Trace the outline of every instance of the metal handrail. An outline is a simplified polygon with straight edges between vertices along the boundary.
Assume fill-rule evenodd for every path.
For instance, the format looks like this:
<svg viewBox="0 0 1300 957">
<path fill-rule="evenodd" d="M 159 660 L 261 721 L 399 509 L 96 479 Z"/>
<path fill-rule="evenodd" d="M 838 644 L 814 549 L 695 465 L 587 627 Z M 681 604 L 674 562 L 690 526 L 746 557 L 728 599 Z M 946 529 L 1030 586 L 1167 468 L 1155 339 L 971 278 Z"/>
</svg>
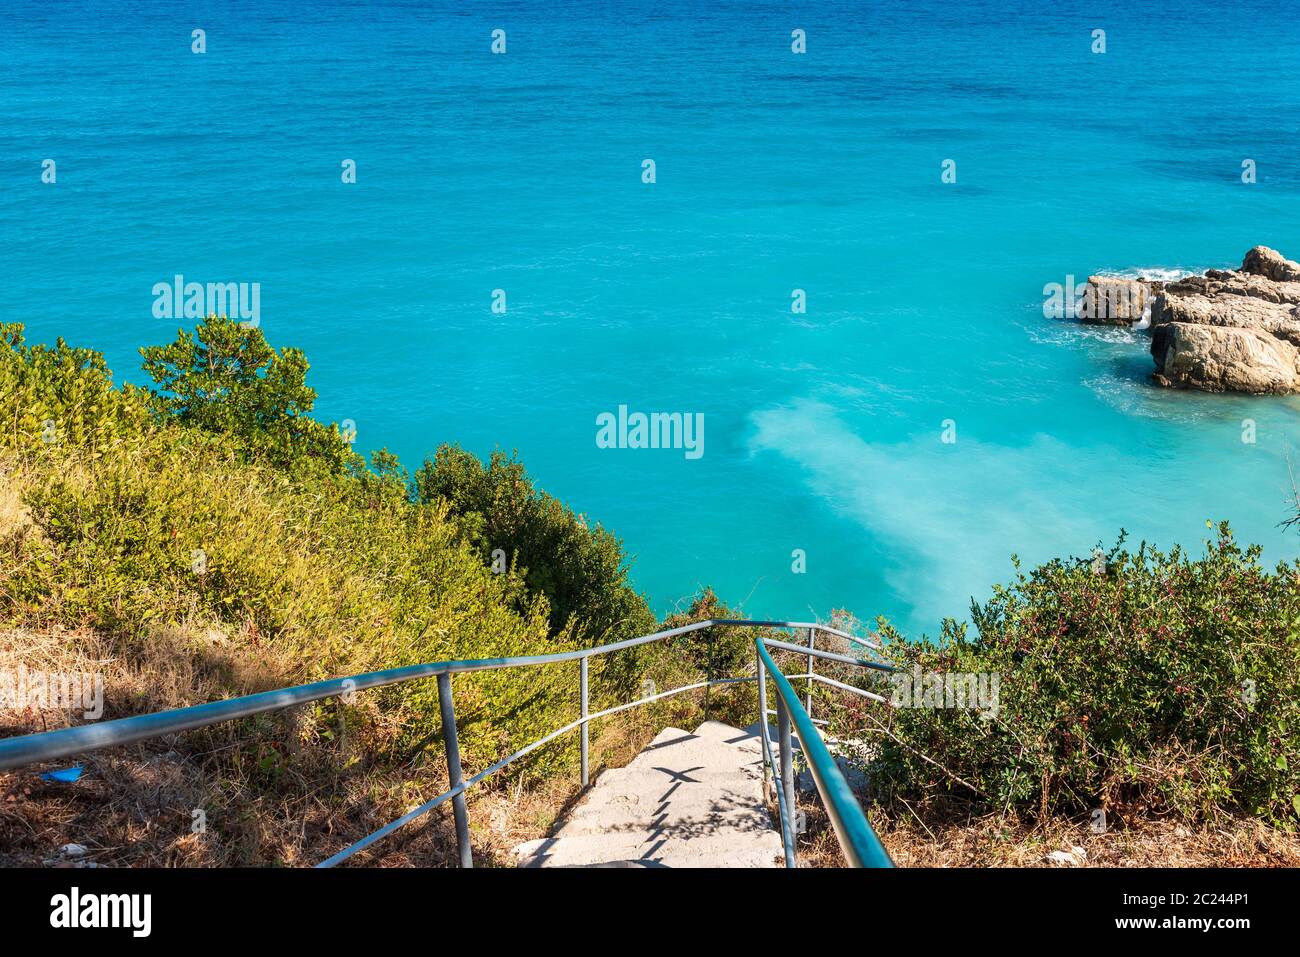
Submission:
<svg viewBox="0 0 1300 957">
<path fill-rule="evenodd" d="M 331 867 L 451 799 L 453 804 L 461 865 L 472 866 L 464 791 L 513 762 L 573 729 L 580 729 L 581 784 L 588 785 L 588 726 L 591 721 L 691 690 L 720 685 L 757 681 L 760 687 L 760 724 L 763 729 L 765 767 L 774 768 L 766 723 L 765 664 L 778 682 L 778 705 L 794 692 L 761 646 L 755 677 L 709 679 L 592 713 L 588 709 L 588 658 L 717 626 L 809 629 L 808 647 L 770 640 L 767 644 L 808 655 L 808 668 L 809 706 L 813 680 L 823 680 L 811 671 L 814 657 L 891 670 L 889 665 L 816 650 L 812 645 L 819 630 L 879 651 L 878 644 L 817 623 L 737 619 L 711 619 L 609 644 L 549 654 L 426 663 L 318 682 L 184 708 L 0 740 L 0 770 L 181 732 L 361 691 L 432 677 L 438 680 L 439 700 L 451 788 L 316 866 Z M 463 779 L 450 677 L 459 673 L 551 664 L 576 660 L 580 661 L 580 718 L 531 743 L 468 779 Z M 780 803 L 782 832 L 788 865 L 793 866 L 793 782 L 788 772 L 781 780 L 791 782 Z M 796 700 L 795 718 L 801 742 L 812 737 L 827 755 L 807 712 Z M 832 761 L 822 776 L 814 769 L 814 779 L 828 804 L 844 799 L 838 789 L 823 790 L 823 778 L 832 784 L 836 775 L 843 779 Z M 826 678 L 827 683 L 874 696 Z M 783 768 L 790 762 L 788 749 L 783 748 Z M 838 821 L 848 813 L 837 810 L 831 821 Z"/>
<path fill-rule="evenodd" d="M 0 770 L 189 730 L 360 691 L 446 674 L 557 663 L 603 654 L 691 632 L 720 622 L 710 620 L 601 646 L 549 654 L 426 663 L 324 681 L 183 708 L 0 740 Z"/>
<path fill-rule="evenodd" d="M 777 778 L 778 821 L 786 867 L 793 869 L 796 865 L 794 827 L 794 815 L 787 802 L 792 801 L 792 797 L 788 798 L 786 789 L 781 778 Z M 757 661 L 757 674 L 759 685 L 759 725 L 764 765 L 764 798 L 766 799 L 768 773 L 773 771 L 774 765 L 767 723 L 765 671 L 760 657 Z"/>
<path fill-rule="evenodd" d="M 764 643 L 771 647 L 796 652 L 814 658 L 833 661 L 889 672 L 895 671 L 894 666 L 881 662 L 867 659 L 863 659 L 817 649 L 811 645 L 802 646 L 767 638 Z M 796 677 L 807 677 L 810 675 L 800 675 Z M 816 678 L 815 673 L 810 676 Z"/>
<path fill-rule="evenodd" d="M 759 674 L 770 673 L 777 690 L 778 733 L 780 744 L 780 771 L 776 781 L 782 835 L 787 866 L 794 866 L 793 827 L 785 821 L 795 806 L 795 783 L 793 775 L 791 728 L 792 721 L 815 785 L 821 797 L 841 847 L 850 865 L 856 867 L 893 867 L 892 861 L 872 829 L 849 785 L 787 678 L 776 665 L 767 649 L 768 645 L 807 654 L 811 657 L 828 657 L 837 661 L 846 657 L 814 650 L 811 643 L 807 648 L 755 637 Z M 760 727 L 767 766 L 772 767 L 771 747 L 768 738 L 765 690 L 760 690 Z M 894 671 L 889 665 L 849 659 L 853 663 Z"/>
</svg>

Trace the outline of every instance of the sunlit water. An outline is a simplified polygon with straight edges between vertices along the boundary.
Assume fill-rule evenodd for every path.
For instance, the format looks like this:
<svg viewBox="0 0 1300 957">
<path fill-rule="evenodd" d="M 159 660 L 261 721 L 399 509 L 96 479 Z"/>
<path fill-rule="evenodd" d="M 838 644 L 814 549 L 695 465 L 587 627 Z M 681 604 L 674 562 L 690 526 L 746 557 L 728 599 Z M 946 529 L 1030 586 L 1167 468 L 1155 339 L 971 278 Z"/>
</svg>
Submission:
<svg viewBox="0 0 1300 957">
<path fill-rule="evenodd" d="M 1207 519 L 1226 518 L 1274 560 L 1296 554 L 1297 539 L 1284 531 L 1298 400 L 1200 396 L 1153 388 L 1145 338 L 1126 330 L 1082 328 L 1042 317 L 1043 284 L 1102 270 L 1232 267 L 1257 242 L 1300 258 L 1300 34 L 1291 4 L 1276 3 L 811 4 L 638 2 L 562 4 L 286 4 L 275 14 L 217 3 L 174 14 L 147 4 L 82 9 L 21 1 L 0 14 L 0 255 L 7 319 L 26 322 L 32 340 L 65 339 L 102 349 L 121 378 L 140 382 L 137 346 L 170 339 L 179 323 L 154 318 L 152 285 L 173 279 L 261 283 L 261 326 L 273 343 L 306 349 L 323 417 L 356 420 L 358 448 L 390 447 L 412 466 L 442 442 L 517 450 L 546 489 L 618 532 L 636 558 L 633 578 L 662 612 L 707 583 L 752 615 L 804 617 L 843 607 L 928 632 L 1010 574 L 1012 552 L 1031 562 L 1112 542 L 1122 526 L 1134 538 L 1199 547 Z M 595 416 L 618 409 L 704 413 L 705 451 L 598 449 Z M 507 30 L 507 54 L 490 54 L 492 29 Z M 808 53 L 790 53 L 793 28 L 807 30 Z M 1257 161 L 1259 183 L 1240 182 L 1244 158 Z M 206 29 L 207 53 L 191 54 L 192 29 Z M 807 314 L 790 312 L 793 289 L 807 290 Z M 40 182 L 44 158 L 57 160 L 57 184 Z M 342 160 L 357 161 L 357 184 L 340 182 Z M 943 160 L 956 160 L 957 184 L 940 183 Z M 1107 53 L 1090 52 L 1094 28 L 1106 29 Z M 492 290 L 506 290 L 507 313 L 491 312 Z M 640 182 L 645 158 L 657 162 L 657 183 Z M 792 573 L 793 550 L 806 551 L 806 574 Z M 1256 421 L 1256 443 L 1242 443 L 1245 418 Z"/>
</svg>

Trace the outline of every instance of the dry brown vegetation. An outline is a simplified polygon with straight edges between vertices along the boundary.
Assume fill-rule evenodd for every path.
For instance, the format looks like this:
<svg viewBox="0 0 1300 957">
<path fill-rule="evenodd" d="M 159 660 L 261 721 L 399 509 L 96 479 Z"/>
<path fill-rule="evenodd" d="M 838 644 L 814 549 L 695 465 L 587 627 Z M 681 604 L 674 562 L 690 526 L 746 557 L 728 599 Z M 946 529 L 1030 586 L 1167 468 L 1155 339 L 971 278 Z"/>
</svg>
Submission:
<svg viewBox="0 0 1300 957">
<path fill-rule="evenodd" d="M 408 777 L 366 767 L 363 740 L 348 742 L 346 734 L 323 750 L 305 739 L 296 714 L 288 712 L 82 756 L 78 759 L 0 774 L 0 864 L 9 866 L 73 863 L 58 850 L 69 843 L 87 848 L 76 862 L 104 866 L 226 866 L 259 863 L 296 865 L 311 864 L 405 811 L 416 794 L 435 793 L 446 785 L 435 767 L 413 769 Z M 292 683 L 301 668 L 272 645 L 206 626 L 155 628 L 124 655 L 95 630 L 0 633 L 0 670 L 23 668 L 53 672 L 99 672 L 105 676 L 105 719 L 200 703 L 228 692 L 249 694 Z M 68 724 L 66 712 L 0 711 L 0 731 L 11 734 L 48 730 Z M 399 836 L 386 850 L 403 844 L 432 864 L 444 857 L 440 842 L 425 835 L 425 848 L 411 834 Z M 39 772 L 78 763 L 86 770 L 75 784 L 41 780 Z M 374 734 L 378 711 L 358 724 Z M 206 827 L 195 828 L 195 811 L 202 812 Z"/>
<path fill-rule="evenodd" d="M 0 866 L 311 866 L 448 787 L 440 751 L 430 760 L 414 759 L 396 770 L 367 759 L 365 739 L 348 740 L 346 730 L 334 742 L 310 739 L 290 712 L 86 755 L 77 759 L 0 773 Z M 106 675 L 105 719 L 210 701 L 215 692 L 253 693 L 294 683 L 298 664 L 277 654 L 273 645 L 212 627 L 160 627 L 124 656 L 96 631 L 0 631 L 0 670 L 28 669 L 62 673 L 97 672 Z M 514 866 L 512 847 L 546 834 L 580 791 L 574 774 L 557 774 L 543 779 L 504 775 L 469 792 L 471 831 L 477 865 Z M 439 866 L 456 861 L 450 805 L 445 805 L 354 858 L 357 864 L 382 867 Z M 651 739 L 661 716 L 648 713 L 594 723 L 591 754 L 593 772 L 625 763 Z M 0 735 L 52 730 L 69 724 L 65 711 L 0 710 Z M 77 763 L 86 770 L 75 784 L 41 780 L 39 773 Z M 376 707 L 355 725 L 383 736 L 382 711 Z M 72 857 L 59 850 L 69 844 L 82 845 L 86 853 Z M 195 829 L 195 810 L 203 811 L 207 827 Z M 556 746 L 575 747 L 572 736 Z M 694 706 L 678 704 L 679 715 Z"/>
<path fill-rule="evenodd" d="M 1041 824 L 999 814 L 967 819 L 930 820 L 909 813 L 893 817 L 874 809 L 871 814 L 872 823 L 897 867 L 1300 867 L 1300 836 L 1272 828 L 1254 818 L 1231 819 L 1216 826 L 1193 826 L 1165 820 L 1138 817 L 1131 822 L 1113 821 L 1105 833 L 1093 834 L 1089 822 L 1058 817 Z M 807 823 L 807 832 L 799 837 L 799 866 L 844 867 L 844 860 L 826 814 L 816 800 L 801 800 Z"/>
</svg>

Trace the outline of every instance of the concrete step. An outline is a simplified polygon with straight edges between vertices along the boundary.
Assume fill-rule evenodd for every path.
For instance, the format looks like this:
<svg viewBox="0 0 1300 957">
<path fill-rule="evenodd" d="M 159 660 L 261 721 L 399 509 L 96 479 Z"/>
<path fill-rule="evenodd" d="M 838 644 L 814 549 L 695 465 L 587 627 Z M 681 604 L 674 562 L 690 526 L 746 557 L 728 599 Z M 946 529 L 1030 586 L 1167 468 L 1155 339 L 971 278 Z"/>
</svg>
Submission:
<svg viewBox="0 0 1300 957">
<path fill-rule="evenodd" d="M 730 744 L 738 747 L 762 750 L 756 724 L 742 730 L 720 722 L 710 720 L 701 724 L 695 731 L 695 736 Z"/>
<path fill-rule="evenodd" d="M 689 808 L 671 800 L 649 807 L 633 802 L 582 809 L 568 817 L 553 836 L 559 837 L 620 832 L 669 833 L 682 838 L 696 831 L 714 833 L 737 830 L 746 831 L 761 830 L 772 826 L 768 815 L 763 808 L 747 806 L 737 794 L 719 796 L 713 803 L 714 807 L 728 812 L 724 818 L 715 811 L 710 820 L 701 821 L 695 808 Z"/>
<path fill-rule="evenodd" d="M 769 738 L 774 758 L 779 754 L 779 748 L 778 725 L 774 722 L 769 722 L 768 726 Z M 759 738 L 759 726 L 757 722 L 746 727 L 742 733 L 753 741 L 755 747 L 759 748 L 761 753 L 761 742 Z M 802 750 L 798 735 L 792 728 L 791 734 L 792 746 L 793 751 Z"/>
<path fill-rule="evenodd" d="M 515 848 L 521 866 L 632 866 L 777 867 L 782 855 L 780 839 L 763 804 L 761 752 L 757 735 L 711 720 L 691 733 L 667 727 L 624 768 L 603 772 L 580 804 L 561 821 L 550 836 Z"/>
<path fill-rule="evenodd" d="M 780 837 L 770 831 L 776 842 L 745 840 L 745 835 L 732 833 L 698 836 L 688 840 L 659 837 L 639 839 L 632 835 L 588 835 L 560 838 L 546 838 L 520 845 L 515 852 L 521 856 L 520 867 L 581 867 L 604 866 L 679 867 L 748 867 L 767 868 L 777 866 L 782 856 Z"/>
</svg>

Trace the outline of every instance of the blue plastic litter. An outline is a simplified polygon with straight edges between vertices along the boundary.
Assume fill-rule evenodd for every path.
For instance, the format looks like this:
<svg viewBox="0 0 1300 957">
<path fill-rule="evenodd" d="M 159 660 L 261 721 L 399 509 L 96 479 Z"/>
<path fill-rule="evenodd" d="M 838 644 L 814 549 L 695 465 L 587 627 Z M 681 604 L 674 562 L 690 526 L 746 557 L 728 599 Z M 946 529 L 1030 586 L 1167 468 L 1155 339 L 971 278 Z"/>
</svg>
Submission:
<svg viewBox="0 0 1300 957">
<path fill-rule="evenodd" d="M 69 783 L 77 781 L 80 777 L 83 771 L 83 766 L 73 766 L 73 767 L 46 772 L 40 774 L 41 780 Z"/>
</svg>

